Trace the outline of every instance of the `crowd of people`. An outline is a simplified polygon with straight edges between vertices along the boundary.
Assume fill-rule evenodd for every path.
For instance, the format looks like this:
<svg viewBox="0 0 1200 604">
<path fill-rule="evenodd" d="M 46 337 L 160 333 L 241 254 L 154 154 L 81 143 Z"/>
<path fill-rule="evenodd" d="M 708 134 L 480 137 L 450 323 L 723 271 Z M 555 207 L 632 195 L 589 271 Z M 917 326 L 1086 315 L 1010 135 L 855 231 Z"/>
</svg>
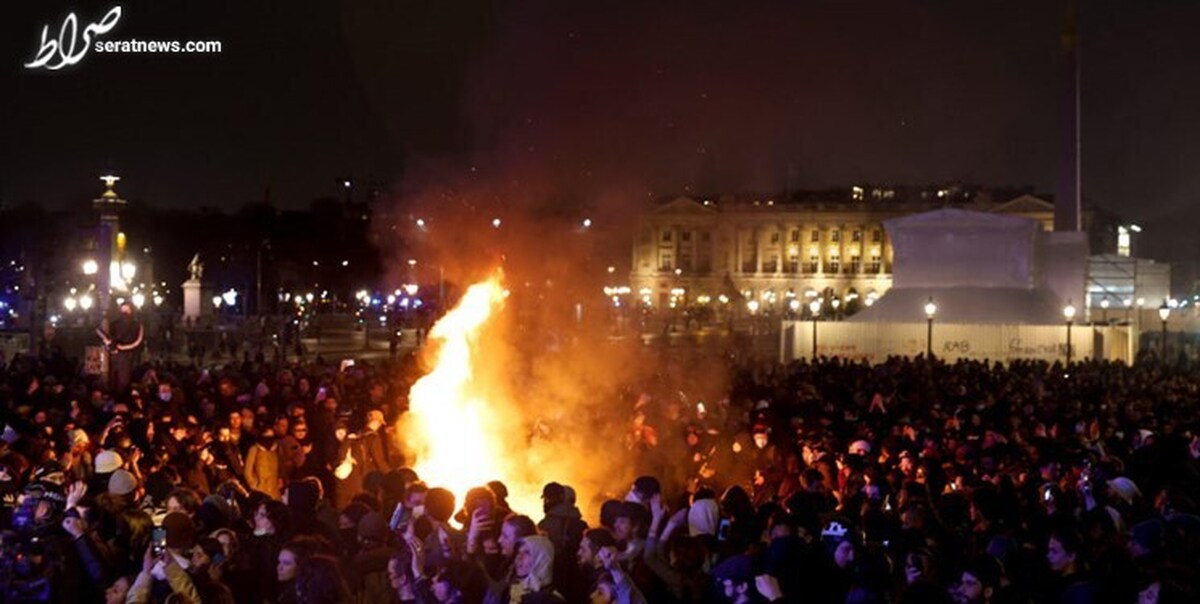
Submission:
<svg viewBox="0 0 1200 604">
<path fill-rule="evenodd" d="M 577 494 L 568 476 L 546 476 L 541 509 L 511 509 L 503 477 L 470 490 L 461 502 L 433 476 L 417 476 L 393 427 L 406 410 L 405 394 L 417 370 L 409 361 L 274 364 L 253 359 L 207 368 L 164 361 L 139 364 L 128 388 L 113 393 L 62 356 L 17 356 L 4 365 L 0 387 L 0 602 L 464 603 L 513 604 L 565 603 L 946 602 L 1192 602 L 1200 598 L 1200 375 L 1194 367 L 1086 362 L 1065 367 L 1037 361 L 1000 364 L 893 358 L 877 364 L 831 359 L 787 365 L 731 362 L 728 389 L 702 395 L 676 383 L 649 383 L 609 405 L 628 421 L 625 462 L 605 470 L 622 483 L 620 491 Z"/>
</svg>

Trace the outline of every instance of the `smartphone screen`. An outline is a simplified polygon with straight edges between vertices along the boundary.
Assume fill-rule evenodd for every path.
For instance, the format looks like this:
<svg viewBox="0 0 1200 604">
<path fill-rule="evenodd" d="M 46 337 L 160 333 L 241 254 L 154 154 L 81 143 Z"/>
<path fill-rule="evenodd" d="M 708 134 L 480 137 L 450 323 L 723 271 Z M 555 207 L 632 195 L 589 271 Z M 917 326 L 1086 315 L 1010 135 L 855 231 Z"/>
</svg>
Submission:
<svg viewBox="0 0 1200 604">
<path fill-rule="evenodd" d="M 160 555 L 166 548 L 166 528 L 158 527 L 152 531 L 152 550 L 154 555 Z"/>
</svg>

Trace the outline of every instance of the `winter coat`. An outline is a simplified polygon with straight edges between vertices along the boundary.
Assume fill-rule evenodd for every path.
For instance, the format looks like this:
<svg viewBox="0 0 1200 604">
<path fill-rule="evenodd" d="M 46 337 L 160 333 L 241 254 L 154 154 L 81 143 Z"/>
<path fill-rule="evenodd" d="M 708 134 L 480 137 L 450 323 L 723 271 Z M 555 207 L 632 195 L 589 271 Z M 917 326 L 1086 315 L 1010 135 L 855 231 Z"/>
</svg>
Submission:
<svg viewBox="0 0 1200 604">
<path fill-rule="evenodd" d="M 277 500 L 281 497 L 279 482 L 279 460 L 276 447 L 268 449 L 257 443 L 251 446 L 245 465 L 245 478 L 249 489 L 262 492 Z"/>
</svg>

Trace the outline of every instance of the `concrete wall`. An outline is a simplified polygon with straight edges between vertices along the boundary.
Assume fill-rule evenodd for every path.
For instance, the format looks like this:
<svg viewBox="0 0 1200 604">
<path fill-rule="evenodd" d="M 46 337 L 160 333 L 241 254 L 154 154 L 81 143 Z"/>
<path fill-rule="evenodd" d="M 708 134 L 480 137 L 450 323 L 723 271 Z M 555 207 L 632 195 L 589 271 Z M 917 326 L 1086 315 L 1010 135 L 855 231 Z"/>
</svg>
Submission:
<svg viewBox="0 0 1200 604">
<path fill-rule="evenodd" d="M 1067 325 L 967 324 L 935 323 L 932 332 L 932 349 L 935 356 L 948 360 L 964 359 L 1000 361 L 1006 363 L 1017 359 L 1066 360 L 1067 348 Z M 915 356 L 926 352 L 928 331 L 927 323 L 874 323 L 818 322 L 816 326 L 817 336 L 817 354 L 880 361 L 891 355 Z M 1075 360 L 1099 356 L 1107 359 L 1129 361 L 1132 357 L 1129 327 L 1095 327 L 1087 325 L 1076 325 L 1071 328 L 1071 356 Z M 784 321 L 780 343 L 781 362 L 812 357 L 814 322 L 808 321 Z"/>
</svg>

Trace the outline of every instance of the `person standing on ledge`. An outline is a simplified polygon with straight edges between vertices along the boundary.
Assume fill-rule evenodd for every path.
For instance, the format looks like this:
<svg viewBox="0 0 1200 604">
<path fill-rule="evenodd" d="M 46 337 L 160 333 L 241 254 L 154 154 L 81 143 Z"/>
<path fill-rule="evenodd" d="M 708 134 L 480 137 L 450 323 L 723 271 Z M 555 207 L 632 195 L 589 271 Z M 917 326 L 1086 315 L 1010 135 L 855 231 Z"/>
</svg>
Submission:
<svg viewBox="0 0 1200 604">
<path fill-rule="evenodd" d="M 115 397 L 125 397 L 131 383 L 133 370 L 137 363 L 137 358 L 144 341 L 143 325 L 133 316 L 133 306 L 129 301 L 120 303 L 117 317 L 107 325 L 107 331 L 103 325 L 96 330 L 109 355 L 110 373 L 109 379 Z"/>
</svg>

